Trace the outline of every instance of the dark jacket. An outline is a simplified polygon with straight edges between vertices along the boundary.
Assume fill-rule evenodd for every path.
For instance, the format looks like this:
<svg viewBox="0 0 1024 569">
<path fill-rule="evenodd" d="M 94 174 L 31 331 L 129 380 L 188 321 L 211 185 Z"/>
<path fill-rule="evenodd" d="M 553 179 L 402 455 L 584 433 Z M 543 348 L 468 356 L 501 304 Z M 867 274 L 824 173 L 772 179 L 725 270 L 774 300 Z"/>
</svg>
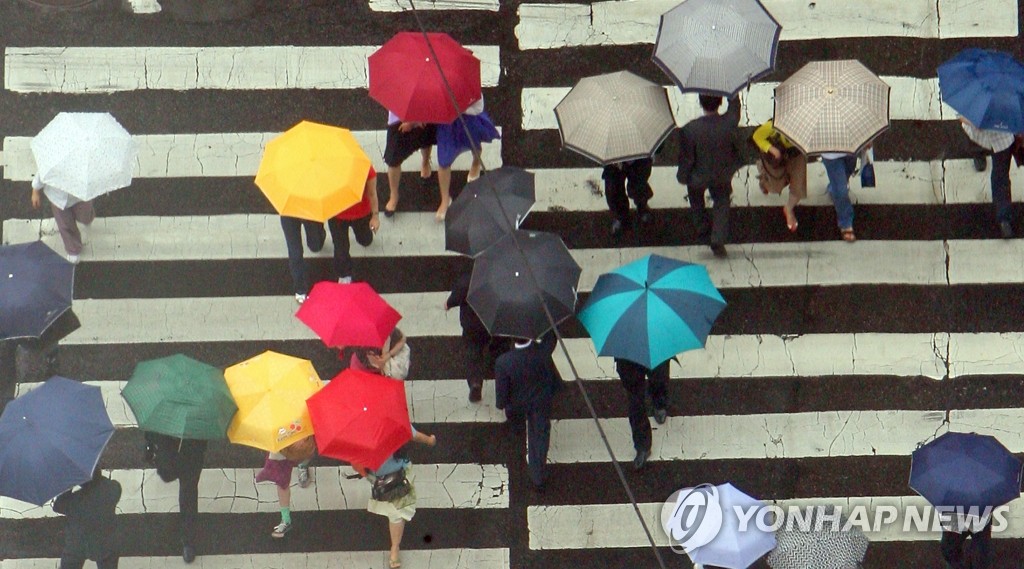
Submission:
<svg viewBox="0 0 1024 569">
<path fill-rule="evenodd" d="M 460 323 L 463 330 L 463 335 L 482 342 L 490 338 L 488 331 L 468 302 L 467 298 L 471 279 L 471 272 L 464 272 L 457 279 L 446 302 L 446 306 L 450 308 L 458 306 L 460 311 Z"/>
<path fill-rule="evenodd" d="M 147 450 L 151 452 L 158 474 L 164 482 L 174 481 L 186 473 L 197 474 L 202 470 L 207 443 L 205 440 L 179 439 L 166 435 L 153 432 L 145 431 L 144 436 L 147 446 Z"/>
<path fill-rule="evenodd" d="M 118 532 L 115 513 L 122 491 L 120 484 L 116 481 L 103 477 L 86 482 L 78 491 L 64 493 L 57 497 L 53 504 L 54 511 L 67 517 L 65 533 L 65 552 L 95 560 L 101 559 L 117 552 L 117 540 Z"/>
<path fill-rule="evenodd" d="M 553 395 L 560 386 L 560 379 L 552 358 L 554 346 L 553 335 L 549 334 L 540 342 L 532 342 L 529 346 L 522 348 L 515 347 L 500 356 L 495 363 L 496 393 L 496 407 L 510 413 L 522 412 L 536 405 L 549 405 Z"/>
<path fill-rule="evenodd" d="M 688 122 L 680 131 L 680 153 L 678 162 L 677 179 L 680 183 L 696 188 L 719 187 L 730 185 L 733 176 L 742 163 L 738 145 L 738 127 L 740 116 L 740 105 L 738 97 L 728 100 L 728 111 L 724 114 L 706 115 Z"/>
</svg>

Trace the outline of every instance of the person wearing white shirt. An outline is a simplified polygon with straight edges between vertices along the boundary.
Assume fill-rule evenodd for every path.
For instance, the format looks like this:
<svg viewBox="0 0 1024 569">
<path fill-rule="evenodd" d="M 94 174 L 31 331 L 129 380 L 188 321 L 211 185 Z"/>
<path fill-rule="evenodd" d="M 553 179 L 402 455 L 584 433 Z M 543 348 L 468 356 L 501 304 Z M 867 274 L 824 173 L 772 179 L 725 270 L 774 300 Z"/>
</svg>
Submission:
<svg viewBox="0 0 1024 569">
<path fill-rule="evenodd" d="M 32 180 L 31 206 L 37 209 L 41 206 L 41 195 L 45 194 L 47 199 L 50 203 L 53 216 L 62 239 L 69 261 L 78 264 L 83 248 L 83 236 L 78 226 L 79 222 L 86 228 L 95 220 L 95 212 L 91 201 L 82 201 L 55 187 L 42 183 L 37 174 Z"/>
</svg>

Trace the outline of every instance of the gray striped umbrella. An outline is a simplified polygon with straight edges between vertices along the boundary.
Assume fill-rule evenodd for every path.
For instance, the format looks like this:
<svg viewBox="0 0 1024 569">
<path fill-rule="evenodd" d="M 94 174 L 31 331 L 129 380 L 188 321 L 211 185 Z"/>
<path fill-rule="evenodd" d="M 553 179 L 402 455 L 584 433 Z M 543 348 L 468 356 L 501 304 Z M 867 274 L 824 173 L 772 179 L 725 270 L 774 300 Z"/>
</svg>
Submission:
<svg viewBox="0 0 1024 569">
<path fill-rule="evenodd" d="M 774 68 L 781 26 L 764 7 L 759 0 L 685 0 L 680 4 L 661 16 L 653 60 L 679 87 L 683 92 L 694 91 L 730 97 L 751 82 L 771 72 Z"/>
<path fill-rule="evenodd" d="M 835 506 L 820 505 L 803 508 L 800 516 L 788 516 L 784 518 L 780 529 L 776 531 L 776 547 L 768 555 L 766 561 L 772 569 L 856 569 L 860 567 L 869 545 L 869 540 L 859 527 L 854 526 L 844 529 L 846 519 L 836 515 Z"/>
<path fill-rule="evenodd" d="M 662 87 L 626 71 L 582 78 L 555 108 L 555 112 L 563 145 L 603 165 L 630 160 L 650 157 L 676 126 L 666 91 Z"/>
<path fill-rule="evenodd" d="M 785 134 L 791 141 L 807 154 L 830 152 L 856 153 L 889 126 L 889 86 L 857 60 L 809 62 L 775 89 L 774 127 Z"/>
</svg>

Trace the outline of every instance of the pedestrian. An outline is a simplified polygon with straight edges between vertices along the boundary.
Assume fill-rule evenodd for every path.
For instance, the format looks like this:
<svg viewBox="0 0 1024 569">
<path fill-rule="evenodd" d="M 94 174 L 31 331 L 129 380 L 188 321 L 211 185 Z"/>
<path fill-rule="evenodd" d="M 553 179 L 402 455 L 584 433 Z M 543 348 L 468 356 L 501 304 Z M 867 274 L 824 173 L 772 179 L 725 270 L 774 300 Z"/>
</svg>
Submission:
<svg viewBox="0 0 1024 569">
<path fill-rule="evenodd" d="M 667 390 L 669 375 L 669 359 L 652 369 L 625 359 L 615 358 L 616 367 L 622 386 L 628 394 L 628 415 L 634 447 L 636 453 L 633 463 L 635 470 L 642 470 L 650 456 L 652 444 L 652 431 L 647 412 L 646 397 L 650 396 L 654 410 L 654 417 L 659 426 L 667 421 Z"/>
<path fill-rule="evenodd" d="M 482 166 L 480 147 L 482 143 L 488 143 L 501 137 L 488 115 L 484 110 L 484 100 L 482 96 L 450 124 L 437 125 L 438 166 L 438 179 L 441 201 L 435 216 L 436 222 L 443 222 L 450 203 L 451 167 L 457 157 L 465 151 L 472 151 L 473 158 L 466 182 L 474 181 L 479 177 Z"/>
<path fill-rule="evenodd" d="M 82 484 L 78 490 L 65 492 L 57 497 L 52 505 L 54 511 L 67 517 L 67 523 L 64 532 L 65 544 L 60 563 L 60 569 L 82 569 L 86 560 L 96 561 L 97 569 L 117 569 L 119 561 L 118 538 L 120 534 L 117 527 L 116 508 L 122 493 L 121 485 L 116 481 L 104 477 L 98 467 L 94 472 L 92 479 Z"/>
<path fill-rule="evenodd" d="M 720 115 L 718 111 L 723 97 L 702 94 L 698 98 L 704 115 L 687 123 L 680 131 L 680 151 L 678 163 L 677 178 L 680 184 L 686 185 L 690 207 L 700 241 L 708 244 L 716 257 L 728 256 L 724 245 L 728 240 L 728 223 L 731 194 L 731 179 L 742 163 L 737 144 L 738 126 L 740 115 L 740 103 L 738 95 L 729 100 L 727 112 Z M 709 222 L 705 206 L 705 192 L 709 192 L 713 203 L 713 219 Z"/>
<path fill-rule="evenodd" d="M 545 338 L 535 341 L 518 339 L 511 350 L 498 357 L 495 364 L 496 390 L 496 408 L 504 410 L 509 426 L 518 432 L 522 430 L 522 422 L 526 422 L 528 445 L 528 474 L 533 487 L 536 491 L 544 491 L 545 467 L 550 437 L 550 419 L 553 396 L 561 386 L 561 381 L 552 358 L 555 340 L 554 333 L 549 333 Z"/>
<path fill-rule="evenodd" d="M 458 306 L 463 344 L 467 349 L 469 356 L 466 360 L 468 366 L 466 371 L 470 402 L 477 403 L 482 400 L 482 388 L 485 377 L 492 377 L 496 358 L 508 347 L 506 341 L 492 337 L 467 299 L 471 278 L 471 271 L 464 271 L 456 279 L 444 305 L 446 311 Z"/>
<path fill-rule="evenodd" d="M 311 435 L 286 447 L 279 452 L 269 452 L 263 467 L 256 475 L 254 480 L 258 483 L 267 481 L 274 482 L 277 487 L 277 491 L 281 516 L 281 522 L 272 529 L 272 538 L 283 538 L 291 528 L 290 494 L 292 467 L 298 468 L 298 483 L 301 488 L 307 488 L 311 482 L 309 465 L 316 451 L 315 438 Z"/>
<path fill-rule="evenodd" d="M 799 202 L 807 196 L 807 160 L 805 155 L 782 133 L 774 128 L 771 118 L 761 125 L 753 132 L 752 139 L 761 153 L 757 161 L 758 180 L 760 189 L 763 194 L 781 194 L 782 190 L 789 186 L 789 196 L 787 202 L 783 207 L 783 211 L 787 228 L 791 232 L 796 232 L 798 225 L 795 209 Z"/>
<path fill-rule="evenodd" d="M 653 165 L 653 159 L 648 157 L 608 165 L 603 168 L 602 177 L 605 183 L 605 197 L 613 218 L 610 232 L 614 236 L 621 234 L 624 227 L 630 227 L 629 201 L 631 198 L 636 206 L 639 225 L 651 223 L 652 214 L 647 202 L 653 197 L 653 191 L 649 183 Z"/>
<path fill-rule="evenodd" d="M 380 225 L 379 216 L 379 208 L 376 184 L 376 172 L 371 165 L 360 201 L 328 220 L 334 250 L 333 257 L 339 284 L 347 284 L 352 282 L 352 261 L 350 252 L 349 229 L 351 228 L 358 244 L 367 248 L 372 242 L 375 234 L 378 230 Z"/>
<path fill-rule="evenodd" d="M 366 353 L 368 366 L 384 376 L 402 380 L 407 379 L 411 363 L 411 349 L 404 334 L 396 327 L 389 335 L 379 353 L 375 349 Z"/>
<path fill-rule="evenodd" d="M 413 519 L 416 511 L 416 501 L 415 488 L 411 474 L 411 463 L 400 451 L 387 458 L 382 465 L 375 470 L 370 470 L 358 465 L 352 465 L 355 470 L 373 484 L 379 479 L 402 472 L 401 476 L 406 482 L 406 491 L 399 496 L 387 501 L 369 498 L 367 511 L 388 518 L 390 543 L 389 569 L 397 569 L 401 568 L 400 547 L 404 532 L 405 524 Z M 424 434 L 412 427 L 412 441 L 432 447 L 436 445 L 436 436 Z"/>
<path fill-rule="evenodd" d="M 849 243 L 856 241 L 853 225 L 854 217 L 853 205 L 849 197 L 849 180 L 856 168 L 858 158 L 853 153 L 821 153 L 822 161 L 829 181 L 827 190 L 832 199 L 836 213 L 839 230 L 842 239 Z"/>
<path fill-rule="evenodd" d="M 321 251 L 326 239 L 326 231 L 323 223 L 287 216 L 281 216 L 280 220 L 287 247 L 289 267 L 292 279 L 296 303 L 302 304 L 308 296 L 311 286 L 308 270 L 304 260 L 302 233 L 305 229 L 306 245 L 310 251 L 315 253 Z"/>
<path fill-rule="evenodd" d="M 949 569 L 988 569 L 992 564 L 990 548 L 992 525 L 991 515 L 987 512 L 980 516 L 956 512 L 951 514 L 945 519 L 940 518 L 943 529 L 940 545 L 941 553 Z M 970 537 L 971 544 L 968 549 L 967 542 Z"/>
<path fill-rule="evenodd" d="M 179 533 L 182 546 L 182 558 L 187 563 L 192 563 L 196 555 L 195 543 L 198 532 L 198 486 L 207 446 L 206 440 L 181 439 L 159 433 L 144 431 L 146 445 L 146 461 L 156 465 L 157 473 L 164 482 L 179 481 L 179 498 L 180 526 Z"/>
<path fill-rule="evenodd" d="M 1015 145 L 1015 136 L 1011 133 L 986 129 L 981 129 L 976 127 L 964 117 L 960 117 L 960 121 L 965 132 L 972 142 L 986 151 L 992 153 L 992 168 L 990 176 L 990 181 L 992 201 L 995 209 L 995 216 L 1002 238 L 1007 239 L 1012 238 L 1014 234 L 1011 205 L 1011 183 L 1009 172 Z"/>
<path fill-rule="evenodd" d="M 389 111 L 386 144 L 383 158 L 385 163 L 388 167 L 387 174 L 389 186 L 389 199 L 384 209 L 384 215 L 390 218 L 395 214 L 400 197 L 401 164 L 419 149 L 422 159 L 420 175 L 424 180 L 431 177 L 431 153 L 432 147 L 436 142 L 436 126 L 431 124 L 407 122 L 402 122 L 397 115 Z"/>
<path fill-rule="evenodd" d="M 31 206 L 35 209 L 41 208 L 41 195 L 44 194 L 50 203 L 52 213 L 66 252 L 68 260 L 76 265 L 80 260 L 88 229 L 95 219 L 95 211 L 91 200 L 82 201 L 55 187 L 42 183 L 37 174 L 32 178 Z M 79 223 L 83 224 L 80 229 Z"/>
</svg>

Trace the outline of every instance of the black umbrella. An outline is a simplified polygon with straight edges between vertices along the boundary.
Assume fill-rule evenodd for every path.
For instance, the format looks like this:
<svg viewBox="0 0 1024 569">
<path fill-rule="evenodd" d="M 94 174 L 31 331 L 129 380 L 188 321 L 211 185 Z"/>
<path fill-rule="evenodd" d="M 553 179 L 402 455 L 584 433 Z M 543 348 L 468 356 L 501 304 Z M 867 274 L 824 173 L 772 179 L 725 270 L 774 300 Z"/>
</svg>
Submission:
<svg viewBox="0 0 1024 569">
<path fill-rule="evenodd" d="M 0 247 L 0 339 L 25 338 L 38 338 L 63 314 L 72 307 L 74 266 L 39 240 L 35 242 Z"/>
<path fill-rule="evenodd" d="M 534 174 L 517 167 L 503 166 L 468 184 L 450 206 L 445 220 L 445 245 L 448 250 L 475 257 L 519 225 L 529 212 L 535 201 L 535 189 Z"/>
<path fill-rule="evenodd" d="M 468 301 L 490 333 L 496 335 L 524 338 L 538 338 L 551 328 L 542 301 L 557 323 L 573 314 L 577 295 L 577 285 L 582 271 L 558 236 L 550 233 L 517 230 L 503 237 L 476 258 L 469 288 Z M 531 271 L 540 289 L 540 295 L 530 276 Z"/>
</svg>

